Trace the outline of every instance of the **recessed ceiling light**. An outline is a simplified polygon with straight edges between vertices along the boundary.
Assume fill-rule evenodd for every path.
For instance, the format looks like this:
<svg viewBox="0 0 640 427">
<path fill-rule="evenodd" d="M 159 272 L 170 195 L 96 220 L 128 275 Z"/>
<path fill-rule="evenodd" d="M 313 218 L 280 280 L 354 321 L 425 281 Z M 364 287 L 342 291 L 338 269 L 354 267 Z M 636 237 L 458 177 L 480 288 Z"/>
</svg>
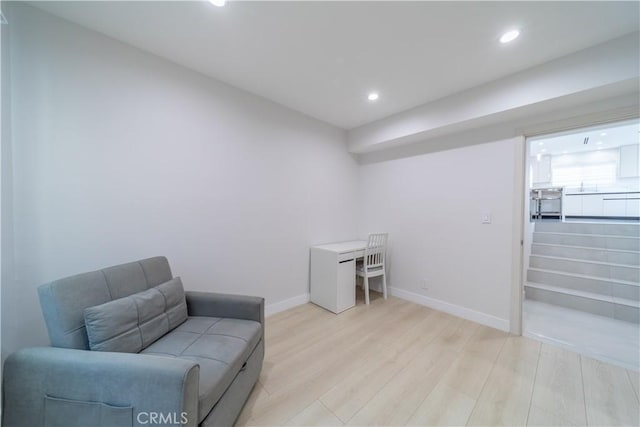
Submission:
<svg viewBox="0 0 640 427">
<path fill-rule="evenodd" d="M 500 38 L 500 42 L 504 44 L 510 42 L 514 40 L 519 36 L 520 32 L 517 30 L 512 30 L 505 32 Z"/>
<path fill-rule="evenodd" d="M 226 0 L 208 0 L 209 2 L 215 6 L 220 7 L 221 7 L 225 6 L 226 2 Z"/>
<path fill-rule="evenodd" d="M 367 98 L 368 98 L 369 101 L 374 101 L 378 99 L 379 98 L 379 94 L 374 92 L 370 93 L 369 93 Z"/>
<path fill-rule="evenodd" d="M 539 142 L 539 144 L 540 146 L 544 145 L 544 142 Z"/>
<path fill-rule="evenodd" d="M 605 132 L 603 132 L 599 135 L 603 137 L 607 135 L 607 133 Z"/>
</svg>

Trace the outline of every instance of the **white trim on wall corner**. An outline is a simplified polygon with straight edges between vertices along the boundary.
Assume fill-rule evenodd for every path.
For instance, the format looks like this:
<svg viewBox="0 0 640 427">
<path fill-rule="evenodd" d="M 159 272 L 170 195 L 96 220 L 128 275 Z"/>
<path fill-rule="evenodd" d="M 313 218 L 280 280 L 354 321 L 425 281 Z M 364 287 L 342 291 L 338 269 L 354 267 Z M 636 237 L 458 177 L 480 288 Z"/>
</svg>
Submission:
<svg viewBox="0 0 640 427">
<path fill-rule="evenodd" d="M 267 317 L 294 307 L 300 305 L 308 303 L 310 300 L 310 293 L 300 295 L 282 301 L 271 304 L 267 304 L 265 307 L 265 317 Z"/>
<path fill-rule="evenodd" d="M 478 323 L 507 332 L 509 332 L 510 328 L 509 320 L 503 319 L 450 303 L 432 298 L 409 291 L 395 287 L 389 287 L 390 295 L 403 299 L 440 311 Z"/>
</svg>

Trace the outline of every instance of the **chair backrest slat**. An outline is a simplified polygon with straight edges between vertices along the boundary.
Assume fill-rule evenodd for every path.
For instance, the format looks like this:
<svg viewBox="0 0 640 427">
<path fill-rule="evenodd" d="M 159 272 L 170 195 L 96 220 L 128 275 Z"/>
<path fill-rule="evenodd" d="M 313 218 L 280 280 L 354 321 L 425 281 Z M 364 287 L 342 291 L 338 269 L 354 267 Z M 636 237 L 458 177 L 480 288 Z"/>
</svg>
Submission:
<svg viewBox="0 0 640 427">
<path fill-rule="evenodd" d="M 369 235 L 366 249 L 365 250 L 365 263 L 367 267 L 383 266 L 385 262 L 387 238 L 388 237 L 388 233 L 375 233 Z"/>
</svg>

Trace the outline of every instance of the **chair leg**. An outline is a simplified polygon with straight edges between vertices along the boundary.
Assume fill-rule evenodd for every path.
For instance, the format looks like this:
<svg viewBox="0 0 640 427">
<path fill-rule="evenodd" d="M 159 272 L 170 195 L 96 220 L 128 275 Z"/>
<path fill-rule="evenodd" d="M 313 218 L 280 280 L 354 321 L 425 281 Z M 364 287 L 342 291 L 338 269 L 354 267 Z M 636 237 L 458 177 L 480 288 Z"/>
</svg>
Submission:
<svg viewBox="0 0 640 427">
<path fill-rule="evenodd" d="M 364 276 L 363 280 L 364 284 L 364 288 L 365 300 L 366 305 L 369 305 L 370 301 L 369 296 L 369 281 L 367 276 Z"/>
<path fill-rule="evenodd" d="M 383 291 L 383 295 L 384 299 L 387 299 L 387 291 L 386 278 L 386 274 L 384 274 L 382 275 L 383 281 L 382 285 Z"/>
</svg>

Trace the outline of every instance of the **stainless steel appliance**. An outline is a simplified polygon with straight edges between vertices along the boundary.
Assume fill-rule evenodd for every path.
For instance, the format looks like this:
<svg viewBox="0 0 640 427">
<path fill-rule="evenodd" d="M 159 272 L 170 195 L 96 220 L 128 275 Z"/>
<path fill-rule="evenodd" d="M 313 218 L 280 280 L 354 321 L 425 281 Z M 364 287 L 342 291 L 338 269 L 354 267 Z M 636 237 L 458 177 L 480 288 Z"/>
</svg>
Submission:
<svg viewBox="0 0 640 427">
<path fill-rule="evenodd" d="M 553 188 L 535 188 L 530 190 L 530 209 L 531 221 L 542 220 L 562 220 L 562 209 L 563 187 L 555 187 Z"/>
</svg>

